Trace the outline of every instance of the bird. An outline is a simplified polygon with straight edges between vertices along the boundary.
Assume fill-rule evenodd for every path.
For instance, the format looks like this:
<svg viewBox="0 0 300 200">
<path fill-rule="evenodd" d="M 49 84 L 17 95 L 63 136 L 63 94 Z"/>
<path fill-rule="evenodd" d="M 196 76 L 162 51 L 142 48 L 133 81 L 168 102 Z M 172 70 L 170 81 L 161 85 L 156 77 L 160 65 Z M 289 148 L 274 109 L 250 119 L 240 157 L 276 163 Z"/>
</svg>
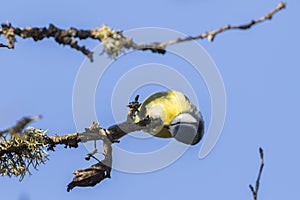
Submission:
<svg viewBox="0 0 300 200">
<path fill-rule="evenodd" d="M 201 113 L 194 104 L 193 105 L 187 96 L 180 92 L 175 90 L 167 90 L 169 91 L 159 92 L 151 95 L 146 98 L 141 104 L 133 115 L 133 119 L 135 123 L 139 123 L 143 122 L 148 119 L 149 123 L 145 125 L 147 127 L 143 130 L 156 137 L 163 138 L 174 138 L 178 141 L 190 145 L 194 145 L 200 142 L 204 134 L 204 121 Z"/>
</svg>

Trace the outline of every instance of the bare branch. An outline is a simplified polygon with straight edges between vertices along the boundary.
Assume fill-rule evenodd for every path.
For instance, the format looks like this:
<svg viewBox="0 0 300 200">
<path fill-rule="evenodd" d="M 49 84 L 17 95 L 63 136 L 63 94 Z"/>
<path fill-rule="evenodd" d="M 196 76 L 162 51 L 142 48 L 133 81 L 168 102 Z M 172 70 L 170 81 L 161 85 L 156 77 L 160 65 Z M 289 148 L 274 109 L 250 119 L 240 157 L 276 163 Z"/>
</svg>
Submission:
<svg viewBox="0 0 300 200">
<path fill-rule="evenodd" d="M 235 26 L 229 25 L 225 26 L 218 29 L 214 30 L 201 34 L 197 36 L 184 38 L 182 39 L 179 38 L 179 39 L 169 41 L 157 44 L 154 44 L 154 46 L 158 45 L 165 48 L 167 46 L 183 42 L 194 40 L 207 38 L 209 41 L 213 41 L 216 35 L 229 30 L 238 29 L 243 30 L 250 29 L 253 25 L 261 23 L 267 20 L 271 20 L 274 14 L 283 9 L 286 7 L 286 3 L 282 2 L 280 2 L 275 9 L 268 13 L 264 16 L 256 20 L 252 20 L 248 23 L 243 25 L 233 25 Z"/>
<path fill-rule="evenodd" d="M 264 165 L 264 160 L 263 149 L 261 148 L 259 148 L 260 158 L 260 166 L 258 176 L 256 181 L 255 190 L 254 187 L 250 184 L 249 186 L 252 193 L 253 197 L 254 200 L 257 200 L 258 192 L 260 184 L 260 180 L 262 173 Z"/>
<path fill-rule="evenodd" d="M 42 117 L 38 115 L 38 116 L 29 117 L 25 117 L 19 121 L 18 121 L 16 125 L 8 129 L 1 131 L 0 132 L 0 137 L 2 137 L 4 135 L 8 134 L 15 135 L 13 134 L 18 134 L 22 133 L 23 130 L 26 125 L 33 121 L 36 121 L 40 119 Z"/>
<path fill-rule="evenodd" d="M 3 34 L 8 42 L 8 46 L 0 43 L 0 47 L 3 47 L 11 49 L 15 47 L 16 36 L 24 38 L 31 38 L 35 41 L 37 41 L 52 37 L 57 43 L 69 46 L 74 49 L 79 51 L 88 57 L 92 61 L 93 57 L 93 53 L 84 46 L 78 44 L 79 40 L 87 39 L 88 38 L 100 41 L 104 47 L 104 51 L 110 56 L 115 58 L 126 49 L 144 50 L 143 51 L 149 50 L 153 52 L 162 54 L 166 53 L 166 47 L 172 45 L 183 42 L 207 38 L 209 41 L 213 41 L 217 35 L 226 31 L 237 29 L 244 30 L 249 29 L 256 24 L 272 19 L 273 15 L 286 7 L 286 3 L 280 2 L 275 9 L 268 13 L 264 16 L 256 20 L 251 20 L 249 23 L 241 25 L 229 25 L 195 36 L 183 38 L 162 42 L 155 42 L 148 44 L 138 44 L 134 42 L 132 38 L 126 37 L 123 35 L 121 31 L 116 31 L 109 27 L 104 25 L 96 29 L 88 30 L 82 30 L 74 28 L 66 29 L 66 30 L 59 28 L 52 24 L 47 27 L 34 27 L 20 28 L 14 27 L 10 24 L 2 24 L 0 30 L 0 35 Z"/>
</svg>

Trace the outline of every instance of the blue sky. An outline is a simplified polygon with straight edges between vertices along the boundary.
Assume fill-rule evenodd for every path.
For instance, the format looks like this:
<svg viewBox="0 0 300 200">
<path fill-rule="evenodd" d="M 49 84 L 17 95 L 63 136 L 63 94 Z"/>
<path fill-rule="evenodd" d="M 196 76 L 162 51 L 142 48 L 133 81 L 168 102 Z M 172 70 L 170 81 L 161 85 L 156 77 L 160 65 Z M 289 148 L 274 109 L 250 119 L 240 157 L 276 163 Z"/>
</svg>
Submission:
<svg viewBox="0 0 300 200">
<path fill-rule="evenodd" d="M 71 180 L 73 170 L 87 167 L 94 163 L 83 160 L 87 151 L 83 145 L 76 149 L 66 149 L 57 147 L 55 152 L 50 152 L 50 160 L 37 171 L 32 171 L 33 175 L 27 177 L 20 183 L 17 178 L 0 177 L 1 199 L 23 200 L 48 199 L 140 199 L 252 199 L 248 185 L 255 182 L 259 165 L 258 148 L 262 147 L 265 152 L 265 168 L 263 173 L 259 195 L 260 199 L 299 199 L 298 186 L 300 163 L 298 159 L 299 145 L 298 122 L 300 109 L 299 76 L 300 71 L 298 55 L 300 42 L 298 37 L 300 30 L 298 25 L 300 1 L 289 0 L 286 9 L 277 14 L 272 20 L 246 31 L 231 31 L 218 35 L 213 43 L 204 40 L 199 42 L 206 50 L 218 67 L 224 82 L 227 98 L 227 112 L 225 124 L 220 140 L 207 158 L 201 160 L 197 157 L 201 144 L 191 148 L 177 161 L 164 169 L 149 173 L 135 174 L 113 170 L 111 180 L 106 180 L 93 188 L 76 188 L 70 193 L 66 193 L 66 186 Z M 109 2 L 89 1 L 80 2 L 56 0 L 45 2 L 30 0 L 25 2 L 12 3 L 8 1 L 1 2 L 0 22 L 10 22 L 15 26 L 25 27 L 30 26 L 47 26 L 52 23 L 62 28 L 75 27 L 85 29 L 94 28 L 106 24 L 118 30 L 127 30 L 146 27 L 159 27 L 171 29 L 190 35 L 196 35 L 229 24 L 239 24 L 261 16 L 273 9 L 280 2 L 275 0 L 265 1 L 254 0 L 234 1 L 191 1 L 168 0 L 146 2 L 136 1 Z M 57 44 L 51 39 L 35 42 L 30 39 L 24 40 L 18 37 L 15 50 L 0 49 L 1 69 L 0 89 L 2 97 L 0 101 L 0 130 L 9 127 L 22 117 L 41 114 L 44 119 L 31 125 L 48 130 L 49 134 L 62 134 L 76 132 L 72 109 L 72 94 L 76 76 L 85 57 L 77 51 Z M 114 123 L 108 97 L 101 98 L 101 91 L 108 91 L 121 74 L 138 64 L 153 62 L 166 64 L 178 70 L 185 63 L 169 55 L 155 55 L 148 52 L 137 52 L 122 57 L 113 64 L 104 81 L 107 85 L 98 85 L 95 106 L 99 121 L 105 128 Z M 161 140 L 138 141 L 128 135 L 117 146 L 141 152 L 156 148 L 164 144 Z M 210 103 L 206 88 L 196 96 L 201 100 L 200 104 L 205 120 L 209 123 L 210 115 Z M 159 88 L 150 86 L 137 90 L 144 98 Z M 99 44 L 95 41 L 80 41 L 92 50 Z M 193 87 L 203 88 L 200 84 L 190 76 Z"/>
</svg>

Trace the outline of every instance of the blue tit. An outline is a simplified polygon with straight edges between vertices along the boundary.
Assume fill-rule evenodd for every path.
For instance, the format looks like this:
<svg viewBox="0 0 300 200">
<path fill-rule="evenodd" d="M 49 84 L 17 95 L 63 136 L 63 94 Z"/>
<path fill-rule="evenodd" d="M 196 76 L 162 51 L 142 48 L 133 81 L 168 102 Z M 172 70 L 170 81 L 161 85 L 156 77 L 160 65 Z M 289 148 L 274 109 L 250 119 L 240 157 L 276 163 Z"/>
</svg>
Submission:
<svg viewBox="0 0 300 200">
<path fill-rule="evenodd" d="M 145 131 L 156 137 L 165 138 L 175 138 L 176 140 L 186 144 L 194 145 L 198 143 L 202 139 L 204 132 L 204 121 L 202 116 L 200 112 L 190 101 L 185 95 L 180 92 L 173 90 L 168 91 L 156 93 L 151 95 L 144 100 L 136 112 L 134 118 L 135 123 L 138 123 L 145 119 L 149 118 L 149 124 L 146 125 Z"/>
</svg>

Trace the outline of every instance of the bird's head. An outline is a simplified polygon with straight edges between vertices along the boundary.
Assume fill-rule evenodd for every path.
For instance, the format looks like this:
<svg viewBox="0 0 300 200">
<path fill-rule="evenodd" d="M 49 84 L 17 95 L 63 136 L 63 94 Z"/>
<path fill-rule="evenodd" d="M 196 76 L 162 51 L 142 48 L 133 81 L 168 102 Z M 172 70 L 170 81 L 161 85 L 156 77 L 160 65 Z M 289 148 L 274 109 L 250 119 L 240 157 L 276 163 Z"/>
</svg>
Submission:
<svg viewBox="0 0 300 200">
<path fill-rule="evenodd" d="M 196 145 L 202 138 L 204 133 L 204 122 L 200 113 L 196 113 L 186 112 L 187 113 L 182 113 L 176 116 L 172 121 L 168 127 L 169 131 L 175 139 L 186 144 Z"/>
</svg>

